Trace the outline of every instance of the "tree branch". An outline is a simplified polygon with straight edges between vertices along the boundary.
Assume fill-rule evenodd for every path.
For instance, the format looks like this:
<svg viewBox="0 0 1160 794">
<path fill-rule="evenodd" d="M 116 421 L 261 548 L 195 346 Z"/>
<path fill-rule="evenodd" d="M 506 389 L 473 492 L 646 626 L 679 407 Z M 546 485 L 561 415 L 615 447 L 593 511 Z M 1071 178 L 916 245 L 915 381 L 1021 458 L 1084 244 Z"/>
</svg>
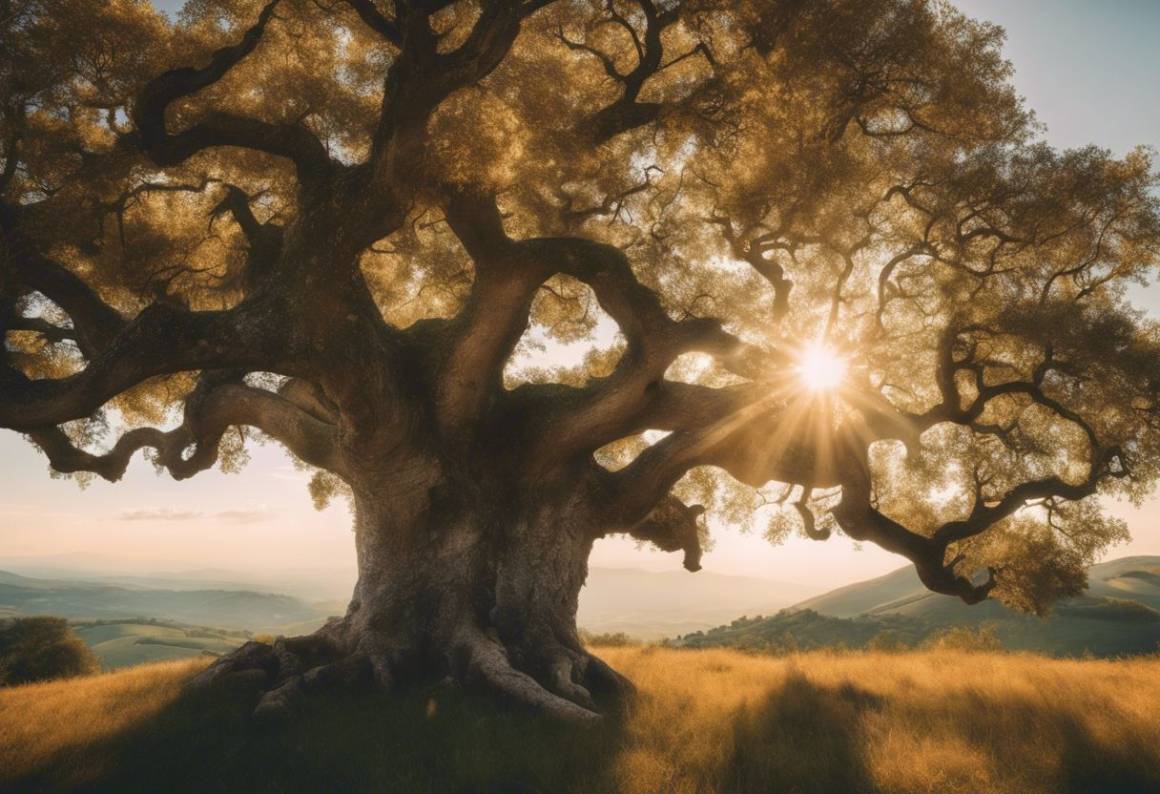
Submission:
<svg viewBox="0 0 1160 794">
<path fill-rule="evenodd" d="M 372 0 L 343 0 L 354 9 L 362 21 L 370 28 L 381 35 L 385 40 L 399 47 L 403 46 L 403 36 L 395 20 L 389 18 L 380 12 Z"/>
<path fill-rule="evenodd" d="M 602 308 L 615 320 L 628 345 L 613 374 L 571 394 L 570 398 L 555 400 L 543 410 L 543 425 L 553 430 L 541 436 L 551 449 L 541 450 L 546 459 L 565 460 L 579 453 L 588 453 L 633 431 L 634 427 L 647 423 L 650 403 L 666 369 L 682 354 L 699 351 L 713 356 L 730 371 L 747 378 L 760 379 L 767 377 L 784 358 L 781 353 L 754 348 L 723 329 L 718 320 L 703 318 L 672 320 L 654 292 L 637 280 L 625 253 L 616 247 L 579 238 L 546 238 L 536 241 L 540 257 L 552 262 L 554 270 L 571 276 L 591 286 Z"/>
<path fill-rule="evenodd" d="M 305 463 L 341 474 L 343 468 L 337 445 L 337 429 L 333 425 L 315 418 L 282 396 L 235 382 L 220 383 L 218 378 L 204 375 L 197 388 L 186 400 L 183 424 L 167 432 L 154 428 L 139 428 L 126 432 L 109 451 L 97 455 L 77 448 L 58 426 L 28 431 L 29 437 L 47 454 L 54 470 L 67 473 L 85 471 L 95 473 L 108 481 L 117 481 L 122 477 L 133 455 L 144 448 L 156 449 L 158 462 L 176 479 L 181 480 L 212 467 L 217 459 L 220 440 L 230 426 L 251 425 L 279 441 Z"/>
<path fill-rule="evenodd" d="M 437 381 L 436 414 L 445 432 L 454 432 L 482 414 L 489 400 L 502 389 L 502 370 L 527 326 L 529 312 L 536 290 L 548 275 L 546 265 L 535 254 L 534 246 L 528 242 L 515 242 L 506 235 L 494 197 L 457 193 L 447 204 L 447 220 L 475 262 L 476 277 L 468 302 L 449 330 L 451 340 L 442 361 Z"/>
<path fill-rule="evenodd" d="M 287 158 L 295 163 L 301 178 L 314 180 L 329 173 L 333 165 L 321 142 L 306 128 L 298 125 L 273 124 L 223 111 L 210 112 L 198 123 L 175 135 L 170 135 L 166 127 L 166 111 L 175 100 L 192 95 L 217 82 L 257 47 L 279 1 L 272 0 L 262 10 L 256 23 L 246 31 L 239 43 L 216 50 L 207 66 L 201 68 L 183 67 L 167 71 L 149 81 L 139 95 L 132 115 L 137 132 L 137 144 L 159 165 L 176 165 L 208 147 L 237 146 Z"/>
<path fill-rule="evenodd" d="M 698 519 L 705 509 L 700 505 L 687 506 L 674 496 L 669 495 L 661 500 L 657 506 L 641 521 L 627 530 L 628 534 L 635 539 L 652 543 L 656 548 L 666 552 L 683 551 L 683 567 L 692 573 L 701 569 L 700 561 L 703 553 Z"/>
<path fill-rule="evenodd" d="M 707 45 L 700 43 L 690 51 L 665 64 L 662 34 L 679 20 L 679 5 L 667 10 L 661 10 L 653 0 L 635 0 L 645 20 L 645 29 L 642 37 L 631 22 L 615 10 L 612 1 L 606 4 L 609 15 L 608 23 L 618 25 L 630 34 L 637 57 L 637 64 L 630 72 L 622 73 L 618 70 L 612 57 L 595 47 L 569 39 L 561 27 L 556 37 L 571 50 L 588 54 L 598 59 L 607 75 L 622 86 L 621 96 L 614 102 L 598 111 L 586 120 L 583 126 L 597 143 L 602 143 L 630 130 L 649 124 L 658 119 L 668 105 L 661 102 L 640 102 L 638 98 L 648 80 L 662 71 L 685 60 L 698 52 L 704 54 L 711 66 L 716 63 Z"/>
<path fill-rule="evenodd" d="M 248 301 L 229 311 L 191 312 L 163 303 L 152 303 L 113 337 L 109 343 L 81 372 L 66 378 L 50 380 L 30 380 L 14 369 L 0 367 L 0 427 L 26 431 L 87 417 L 114 396 L 153 376 L 200 369 L 260 369 L 276 371 L 290 356 L 280 333 L 279 311 L 265 302 Z"/>
<path fill-rule="evenodd" d="M 422 146 L 427 119 L 438 105 L 455 91 L 476 83 L 488 75 L 506 55 L 518 33 L 521 19 L 519 4 L 487 0 L 468 37 L 460 47 L 450 53 L 438 53 L 436 38 L 429 24 L 430 10 L 411 10 L 404 19 L 403 49 L 388 71 L 380 114 L 373 140 L 368 166 L 372 181 L 376 186 L 385 187 L 398 181 L 399 170 L 412 167 L 408 156 Z"/>
<path fill-rule="evenodd" d="M 66 312 L 72 321 L 78 346 L 83 354 L 90 359 L 107 346 L 127 322 L 118 312 L 106 303 L 84 282 L 61 264 L 39 253 L 18 227 L 12 213 L 5 212 L 0 218 L 0 226 L 3 230 L 3 243 L 10 274 L 15 283 L 42 294 Z"/>
</svg>

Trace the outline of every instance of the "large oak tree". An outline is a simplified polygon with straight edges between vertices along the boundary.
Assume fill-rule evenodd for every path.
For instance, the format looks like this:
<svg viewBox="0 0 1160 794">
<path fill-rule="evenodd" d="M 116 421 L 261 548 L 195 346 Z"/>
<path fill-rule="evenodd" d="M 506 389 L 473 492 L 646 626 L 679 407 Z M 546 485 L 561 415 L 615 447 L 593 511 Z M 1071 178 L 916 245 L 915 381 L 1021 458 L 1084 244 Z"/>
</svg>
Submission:
<svg viewBox="0 0 1160 794">
<path fill-rule="evenodd" d="M 246 646 L 201 676 L 252 681 L 270 713 L 312 687 L 441 675 L 568 720 L 594 720 L 599 699 L 631 687 L 579 642 L 574 616 L 593 541 L 618 532 L 683 554 L 687 569 L 698 569 L 709 517 L 737 523 L 759 516 L 773 541 L 795 530 L 820 541 L 837 532 L 905 556 L 928 588 L 973 603 L 992 596 L 1032 612 L 1084 587 L 1084 566 L 1125 529 L 1100 513 L 1101 498 L 1147 494 L 1160 463 L 1160 342 L 1155 325 L 1127 304 L 1126 286 L 1147 276 L 1160 257 L 1160 211 L 1149 153 L 1049 149 L 1010 83 L 999 30 L 930 0 L 190 0 L 174 25 L 141 0 L 0 0 L 0 332 L 0 424 L 38 444 L 56 471 L 117 480 L 140 450 L 176 479 L 241 463 L 246 438 L 272 437 L 317 473 L 310 488 L 319 502 L 345 490 L 354 505 L 359 578 L 348 612 L 309 637 Z M 537 348 L 588 342 L 582 365 L 554 365 Z"/>
</svg>

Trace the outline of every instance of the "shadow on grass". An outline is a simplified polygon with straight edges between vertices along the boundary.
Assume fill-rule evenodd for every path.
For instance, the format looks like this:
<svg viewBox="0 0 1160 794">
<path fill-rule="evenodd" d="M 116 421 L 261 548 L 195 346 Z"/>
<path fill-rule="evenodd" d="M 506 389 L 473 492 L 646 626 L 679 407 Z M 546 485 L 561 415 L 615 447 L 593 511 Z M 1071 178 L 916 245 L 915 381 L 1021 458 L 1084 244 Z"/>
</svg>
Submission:
<svg viewBox="0 0 1160 794">
<path fill-rule="evenodd" d="M 744 708 L 733 717 L 733 753 L 724 771 L 723 792 L 857 792 L 873 790 L 858 733 L 859 712 L 881 707 L 878 697 L 848 685 L 833 690 L 818 686 L 799 672 L 788 675 L 783 687 L 773 692 L 755 706 Z"/>
<path fill-rule="evenodd" d="M 554 792 L 668 791 L 663 780 L 620 780 L 624 751 L 651 752 L 676 763 L 675 778 L 697 792 L 876 792 L 883 773 L 869 753 L 881 746 L 883 730 L 909 737 L 914 756 L 896 760 L 918 771 L 913 777 L 887 778 L 882 786 L 890 790 L 973 790 L 971 781 L 989 778 L 1001 791 L 1102 792 L 1160 791 L 1160 766 L 1145 736 L 1107 729 L 1118 724 L 1114 710 L 1093 716 L 1041 699 L 972 693 L 902 692 L 883 698 L 853 683 L 825 687 L 798 670 L 776 681 L 768 695 L 722 716 L 710 709 L 683 722 L 729 749 L 711 762 L 682 761 L 683 735 L 679 715 L 661 718 L 646 736 L 630 714 L 627 728 L 611 720 L 597 730 L 565 729 L 525 715 L 498 711 L 491 702 L 467 696 L 454 688 L 429 688 L 400 694 L 330 695 L 307 699 L 290 723 L 262 729 L 248 719 L 252 701 L 228 693 L 186 694 L 158 714 L 113 737 L 60 751 L 25 778 L 0 782 L 4 791 L 185 792 L 368 792 L 522 794 Z M 960 749 L 961 757 L 925 756 L 921 742 L 929 737 Z M 942 774 L 943 786 L 922 785 Z"/>
<path fill-rule="evenodd" d="M 248 719 L 253 701 L 226 693 L 187 693 L 154 717 L 106 740 L 63 750 L 26 778 L 10 782 L 13 791 L 162 792 L 466 792 L 515 794 L 562 791 L 616 791 L 607 766 L 618 751 L 622 733 L 613 720 L 597 730 L 569 730 L 523 714 L 498 711 L 492 703 L 446 688 L 428 688 L 400 694 L 330 694 L 306 700 L 286 724 L 262 727 Z"/>
<path fill-rule="evenodd" d="M 999 778 L 1002 791 L 1048 791 L 1061 794 L 1128 794 L 1160 791 L 1160 772 L 1156 751 L 1143 736 L 1129 732 L 1098 735 L 1090 715 L 1020 697 L 997 698 L 957 693 L 922 699 L 887 700 L 848 682 L 832 688 L 818 685 L 798 671 L 787 676 L 784 687 L 733 715 L 733 751 L 721 775 L 720 792 L 868 792 L 884 790 L 928 790 L 925 785 L 899 786 L 897 780 L 878 786 L 867 753 L 872 741 L 866 728 L 867 718 L 881 715 L 887 726 L 922 738 L 924 728 L 969 750 L 972 757 L 953 770 L 940 770 L 940 758 L 924 757 L 917 745 L 914 757 L 898 760 L 923 770 L 916 778 L 930 780 L 930 773 L 949 772 L 950 783 L 933 790 L 973 791 L 971 763 L 980 763 Z M 1049 746 L 1054 762 L 1038 756 Z"/>
<path fill-rule="evenodd" d="M 1117 710 L 1118 704 L 1109 703 L 1098 713 L 1087 713 L 1078 705 L 1061 702 L 1050 705 L 1042 700 L 1019 697 L 993 698 L 968 692 L 945 695 L 936 700 L 908 704 L 899 708 L 900 721 L 940 726 L 943 731 L 952 732 L 1006 777 L 1021 778 L 1025 790 L 1040 790 L 1063 794 L 1125 794 L 1160 791 L 1160 766 L 1157 762 L 1157 749 L 1147 736 L 1126 727 L 1131 721 Z M 1039 756 L 1046 753 L 1054 760 L 1043 761 Z"/>
</svg>

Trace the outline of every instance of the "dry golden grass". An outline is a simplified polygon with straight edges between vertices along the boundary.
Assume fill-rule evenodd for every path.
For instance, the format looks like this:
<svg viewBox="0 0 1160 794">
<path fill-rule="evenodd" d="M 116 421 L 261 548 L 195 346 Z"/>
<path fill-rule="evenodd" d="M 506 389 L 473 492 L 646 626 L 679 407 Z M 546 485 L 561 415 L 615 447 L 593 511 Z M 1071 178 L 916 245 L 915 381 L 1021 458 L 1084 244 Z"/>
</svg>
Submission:
<svg viewBox="0 0 1160 794">
<path fill-rule="evenodd" d="M 807 653 L 774 659 L 723 650 L 683 651 L 648 648 L 605 648 L 600 653 L 639 684 L 642 693 L 624 720 L 580 736 L 513 714 L 496 714 L 489 704 L 443 688 L 390 697 L 328 698 L 307 705 L 292 726 L 258 732 L 246 720 L 244 703 L 195 701 L 181 695 L 179 686 L 199 662 L 153 665 L 101 676 L 0 691 L 0 789 L 143 791 L 485 791 L 750 792 L 809 791 L 973 792 L 1160 791 L 1160 660 L 1064 661 L 1026 655 L 923 653 Z"/>
<path fill-rule="evenodd" d="M 49 762 L 67 764 L 73 755 L 77 780 L 98 778 L 103 772 L 103 759 L 84 751 L 94 743 L 108 739 L 154 716 L 178 698 L 183 681 L 206 664 L 203 660 L 184 660 L 123 669 L 116 672 L 62 681 L 26 685 L 0 691 L 0 769 L 4 778 L 18 779 Z"/>
<path fill-rule="evenodd" d="M 907 792 L 1056 792 L 1070 790 L 1127 790 L 1160 784 L 1160 660 L 1092 661 L 1055 660 L 1029 655 L 931 653 L 808 653 L 779 658 L 748 656 L 720 649 L 692 653 L 642 648 L 605 650 L 604 657 L 639 684 L 644 694 L 627 725 L 626 749 L 615 762 L 617 778 L 626 792 L 656 792 L 658 780 L 670 792 L 868 789 Z"/>
</svg>

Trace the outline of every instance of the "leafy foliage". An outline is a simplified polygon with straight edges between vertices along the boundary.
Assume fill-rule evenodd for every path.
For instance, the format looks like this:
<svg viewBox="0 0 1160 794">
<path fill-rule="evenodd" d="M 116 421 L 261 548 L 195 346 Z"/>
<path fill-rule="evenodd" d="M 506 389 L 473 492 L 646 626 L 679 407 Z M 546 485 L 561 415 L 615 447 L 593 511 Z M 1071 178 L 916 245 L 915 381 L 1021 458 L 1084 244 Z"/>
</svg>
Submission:
<svg viewBox="0 0 1160 794">
<path fill-rule="evenodd" d="M 493 460 L 539 484 L 545 472 L 597 498 L 596 533 L 626 532 L 697 561 L 710 525 L 759 525 L 774 542 L 796 532 L 820 540 L 839 532 L 907 556 L 932 590 L 1038 613 L 1083 588 L 1083 568 L 1127 530 L 1098 511 L 1104 497 L 1143 498 L 1160 474 L 1160 330 L 1127 302 L 1127 286 L 1150 279 L 1160 254 L 1160 202 L 1151 151 L 1052 150 L 1012 86 L 999 27 L 966 18 L 947 3 L 910 0 L 618 0 L 412 3 L 213 0 L 189 1 L 175 24 L 135 0 L 3 0 L 0 77 L 4 267 L 0 281 L 4 346 L 0 425 L 29 433 L 60 471 L 117 478 L 134 452 L 153 448 L 157 465 L 182 478 L 215 464 L 234 471 L 246 461 L 239 425 L 258 427 L 319 472 L 309 488 L 320 507 L 338 493 L 374 494 L 365 461 L 429 453 L 479 482 Z M 812 343 L 830 345 L 850 366 L 840 389 L 812 394 L 794 374 L 795 355 Z M 577 343 L 590 346 L 579 364 L 520 366 L 524 353 Z M 131 431 L 109 446 L 102 439 L 111 429 Z M 269 370 L 269 384 L 243 380 Z"/>
<path fill-rule="evenodd" d="M 91 674 L 100 669 L 96 658 L 82 640 L 69 627 L 65 619 L 48 617 L 27 617 L 0 622 L 0 687 Z"/>
</svg>

